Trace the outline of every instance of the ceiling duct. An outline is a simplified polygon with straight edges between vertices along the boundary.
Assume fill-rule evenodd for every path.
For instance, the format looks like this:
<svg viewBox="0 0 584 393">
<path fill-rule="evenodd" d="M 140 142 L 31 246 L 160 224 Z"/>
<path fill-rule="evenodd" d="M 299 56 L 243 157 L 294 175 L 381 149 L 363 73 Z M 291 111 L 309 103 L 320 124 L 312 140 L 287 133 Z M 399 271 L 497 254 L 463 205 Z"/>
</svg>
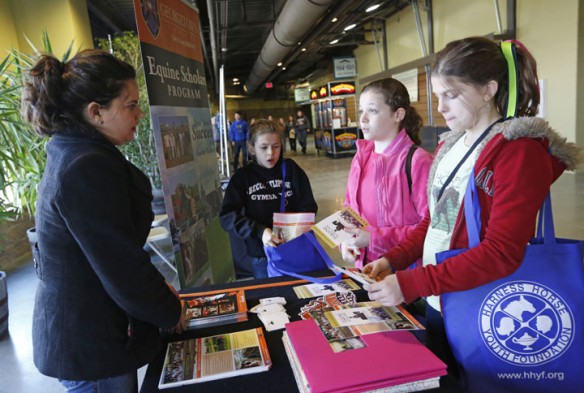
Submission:
<svg viewBox="0 0 584 393">
<path fill-rule="evenodd" d="M 285 56 L 297 47 L 298 44 L 307 33 L 322 16 L 334 0 L 297 0 L 295 1 L 287 1 L 273 27 L 258 57 L 250 74 L 245 83 L 244 90 L 247 94 L 252 94 L 266 79 L 277 66 L 279 62 L 283 61 Z"/>
</svg>

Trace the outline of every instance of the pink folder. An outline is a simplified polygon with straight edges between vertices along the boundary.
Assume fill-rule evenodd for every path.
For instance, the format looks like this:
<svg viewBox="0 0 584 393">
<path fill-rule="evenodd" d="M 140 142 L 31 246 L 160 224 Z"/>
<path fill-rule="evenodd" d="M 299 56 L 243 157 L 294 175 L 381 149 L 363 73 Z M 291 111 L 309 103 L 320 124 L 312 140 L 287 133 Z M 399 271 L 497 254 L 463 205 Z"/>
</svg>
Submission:
<svg viewBox="0 0 584 393">
<path fill-rule="evenodd" d="M 403 331 L 384 332 L 360 336 L 366 343 L 367 347 L 335 353 L 314 320 L 300 320 L 285 325 L 287 332 L 309 384 L 311 393 L 367 391 L 446 375 L 446 365 L 409 332 Z"/>
</svg>

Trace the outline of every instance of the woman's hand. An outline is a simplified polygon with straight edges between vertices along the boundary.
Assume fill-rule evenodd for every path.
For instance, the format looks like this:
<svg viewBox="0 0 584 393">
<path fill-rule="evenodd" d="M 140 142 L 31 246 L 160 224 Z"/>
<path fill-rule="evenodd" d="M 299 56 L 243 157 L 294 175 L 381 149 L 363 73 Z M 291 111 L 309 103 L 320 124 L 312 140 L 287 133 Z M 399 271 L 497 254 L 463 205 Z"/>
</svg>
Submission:
<svg viewBox="0 0 584 393">
<path fill-rule="evenodd" d="M 376 283 L 368 284 L 364 284 L 363 288 L 368 291 L 369 299 L 376 301 L 386 306 L 395 306 L 404 302 L 404 297 L 403 295 L 395 274 L 390 274 L 383 279 L 383 280 Z"/>
<path fill-rule="evenodd" d="M 359 249 L 352 246 L 349 246 L 347 242 L 346 241 L 341 243 L 341 251 L 343 260 L 350 263 L 354 263 L 361 254 L 361 252 Z"/>
<path fill-rule="evenodd" d="M 170 328 L 166 331 L 171 334 L 179 334 L 187 330 L 187 326 L 185 316 L 185 312 L 184 312 L 181 307 L 181 312 L 179 320 L 175 326 L 175 327 Z M 177 298 L 180 302 L 180 297 L 177 291 L 176 290 L 170 283 L 166 282 L 166 283 L 169 288 Z"/>
<path fill-rule="evenodd" d="M 262 238 L 262 242 L 264 246 L 268 246 L 275 247 L 283 243 L 283 239 L 280 239 L 276 236 L 275 236 L 270 228 L 266 228 L 263 233 Z"/>
</svg>

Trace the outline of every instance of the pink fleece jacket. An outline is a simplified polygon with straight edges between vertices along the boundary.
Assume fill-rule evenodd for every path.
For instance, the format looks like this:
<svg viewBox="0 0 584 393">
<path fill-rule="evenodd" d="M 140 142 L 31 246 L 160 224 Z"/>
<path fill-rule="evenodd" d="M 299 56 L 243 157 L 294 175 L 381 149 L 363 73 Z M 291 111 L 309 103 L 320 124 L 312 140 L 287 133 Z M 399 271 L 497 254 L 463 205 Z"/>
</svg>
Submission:
<svg viewBox="0 0 584 393">
<path fill-rule="evenodd" d="M 375 179 L 376 189 L 372 191 L 377 208 L 377 227 L 368 227 L 371 237 L 366 253 L 362 252 L 359 260 L 355 262 L 355 266 L 360 268 L 367 262 L 378 258 L 405 238 L 407 234 L 415 228 L 427 211 L 427 197 L 426 190 L 428 175 L 432 160 L 431 155 L 421 148 L 417 148 L 412 158 L 411 172 L 412 182 L 412 191 L 410 196 L 405 168 L 406 157 L 409 149 L 413 142 L 406 133 L 405 130 L 401 130 L 396 137 L 384 151 L 375 158 Z M 371 157 L 374 150 L 374 141 L 358 140 L 357 145 L 358 150 L 352 162 L 348 177 L 346 195 L 345 206 L 349 206 L 362 216 L 362 210 L 357 197 L 359 188 L 363 182 L 361 174 L 363 169 Z M 365 215 L 366 220 L 370 221 Z"/>
</svg>

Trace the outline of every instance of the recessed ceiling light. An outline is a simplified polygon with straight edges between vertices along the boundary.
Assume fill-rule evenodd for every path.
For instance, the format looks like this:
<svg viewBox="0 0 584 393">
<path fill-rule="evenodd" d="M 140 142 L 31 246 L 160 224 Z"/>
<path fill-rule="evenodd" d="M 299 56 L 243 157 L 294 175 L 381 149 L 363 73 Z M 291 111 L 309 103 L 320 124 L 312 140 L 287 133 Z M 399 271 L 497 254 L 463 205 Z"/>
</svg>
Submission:
<svg viewBox="0 0 584 393">
<path fill-rule="evenodd" d="M 349 25 L 344 28 L 344 31 L 348 31 L 356 27 L 356 24 L 354 23 L 350 25 Z"/>
<path fill-rule="evenodd" d="M 375 10 L 380 7 L 381 4 L 376 4 L 372 6 L 371 6 L 366 9 L 366 12 L 371 12 Z"/>
<path fill-rule="evenodd" d="M 285 66 L 283 67 L 282 68 L 283 71 L 287 69 L 286 68 Z"/>
<path fill-rule="evenodd" d="M 304 52 L 308 49 L 305 48 L 302 48 L 301 51 Z"/>
<path fill-rule="evenodd" d="M 282 66 L 282 62 L 280 62 L 276 65 L 278 66 Z"/>
<path fill-rule="evenodd" d="M 333 23 L 335 23 L 338 19 L 335 17 L 330 21 Z"/>
<path fill-rule="evenodd" d="M 330 44 L 333 45 L 339 42 L 339 39 L 336 39 L 332 41 L 331 40 Z"/>
</svg>

